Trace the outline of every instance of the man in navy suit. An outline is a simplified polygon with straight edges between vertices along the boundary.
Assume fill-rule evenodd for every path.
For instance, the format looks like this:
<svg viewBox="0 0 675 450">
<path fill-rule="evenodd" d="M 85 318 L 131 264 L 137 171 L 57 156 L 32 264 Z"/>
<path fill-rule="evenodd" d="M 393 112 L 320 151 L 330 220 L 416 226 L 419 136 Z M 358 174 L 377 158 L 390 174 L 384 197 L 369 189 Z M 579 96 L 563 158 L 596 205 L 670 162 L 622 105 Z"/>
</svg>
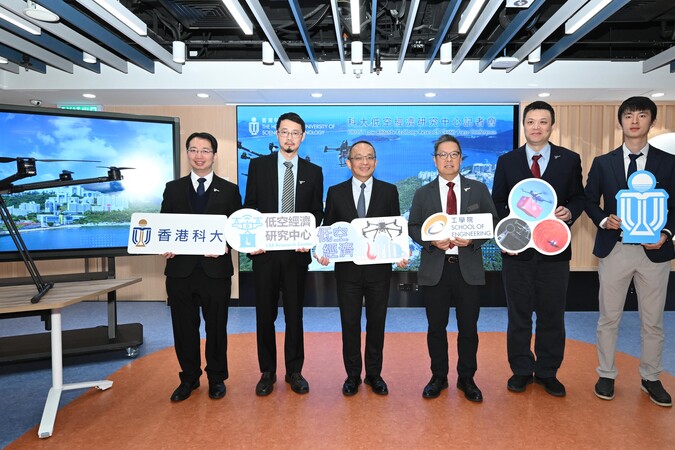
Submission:
<svg viewBox="0 0 675 450">
<path fill-rule="evenodd" d="M 181 369 L 180 377 L 181 383 L 171 396 L 172 401 L 186 400 L 200 384 L 199 379 L 202 373 L 200 353 L 200 307 L 205 321 L 206 341 L 206 371 L 209 383 L 209 396 L 214 399 L 225 397 L 226 389 L 223 381 L 228 378 L 227 355 L 227 334 L 228 304 L 230 299 L 233 268 L 231 257 L 226 246 L 224 255 L 177 255 L 170 252 L 163 255 L 167 260 L 165 272 L 166 278 L 166 289 L 171 313 L 176 353 Z M 241 208 L 241 198 L 237 186 L 215 175 L 213 171 L 213 165 L 217 157 L 217 140 L 209 133 L 200 132 L 191 134 L 186 141 L 187 154 L 191 169 L 191 174 L 166 184 L 160 213 L 207 214 L 230 215 Z"/>
<path fill-rule="evenodd" d="M 559 397 L 566 396 L 565 386 L 557 379 L 557 372 L 563 361 L 565 342 L 564 316 L 571 255 L 571 246 L 558 255 L 546 256 L 530 248 L 518 254 L 503 254 L 503 265 L 502 274 L 508 309 L 507 347 L 508 359 L 513 375 L 507 382 L 507 388 L 513 392 L 523 392 L 533 380 L 542 385 L 549 394 Z M 508 199 L 512 188 L 519 182 L 528 178 L 539 177 L 549 183 L 557 194 L 555 217 L 571 226 L 584 210 L 585 202 L 582 181 L 580 156 L 572 151 L 548 142 L 555 124 L 555 113 L 551 105 L 542 101 L 536 101 L 526 106 L 523 114 L 523 125 L 526 144 L 499 157 L 495 173 L 492 195 L 500 220 L 510 214 Z M 533 353 L 531 349 L 532 313 L 536 313 L 536 333 Z"/>
<path fill-rule="evenodd" d="M 286 326 L 284 350 L 286 374 L 285 378 L 295 393 L 302 394 L 309 392 L 309 385 L 301 373 L 304 361 L 303 325 L 302 321 L 306 273 L 311 260 L 309 249 L 266 252 L 260 249 L 249 254 L 252 264 L 256 302 L 257 347 L 261 378 L 256 387 L 256 395 L 265 396 L 271 394 L 276 378 L 277 355 L 276 348 L 275 321 L 278 314 L 279 293 L 282 293 L 283 304 Z M 249 168 L 244 206 L 265 213 L 292 212 L 308 212 L 314 215 L 318 227 L 323 217 L 323 176 L 321 168 L 298 156 L 298 150 L 305 137 L 305 122 L 298 114 L 290 112 L 280 116 L 277 122 L 277 134 L 279 142 L 279 152 L 252 159 Z M 288 178 L 291 189 L 287 200 L 284 196 L 284 181 Z"/>
<path fill-rule="evenodd" d="M 337 292 L 342 328 L 343 359 L 347 375 L 342 391 L 345 396 L 351 396 L 357 393 L 361 380 L 362 364 L 361 345 L 361 316 L 365 298 L 366 319 L 365 372 L 365 384 L 370 385 L 374 393 L 381 395 L 388 395 L 388 386 L 381 376 L 386 314 L 390 288 L 391 272 L 391 264 L 358 265 L 351 262 L 337 262 L 334 269 L 337 285 Z M 352 178 L 328 189 L 323 225 L 328 226 L 340 221 L 349 222 L 358 217 L 377 217 L 400 216 L 399 198 L 396 186 L 376 179 L 372 176 L 377 164 L 376 151 L 369 141 L 358 141 L 350 147 L 346 163 L 352 174 Z M 326 256 L 318 260 L 324 266 L 330 262 Z M 405 267 L 408 261 L 400 261 L 398 267 Z"/>
<path fill-rule="evenodd" d="M 459 236 L 435 241 L 423 241 L 421 234 L 422 225 L 429 216 L 444 211 L 450 214 L 468 214 L 491 213 L 496 224 L 497 214 L 488 189 L 483 183 L 465 177 L 459 174 L 462 156 L 460 143 L 454 136 L 442 135 L 434 145 L 434 162 L 438 171 L 438 178 L 416 190 L 409 215 L 409 233 L 413 240 L 422 246 L 418 282 L 422 289 L 428 323 L 427 345 L 431 361 L 432 378 L 423 390 L 423 398 L 436 398 L 448 385 L 449 360 L 448 355 L 447 328 L 451 303 L 455 305 L 458 330 L 457 346 L 458 356 L 457 367 L 458 377 L 456 385 L 471 402 L 482 402 L 483 396 L 473 379 L 477 368 L 478 333 L 477 328 L 480 306 L 479 285 L 485 285 L 485 280 L 481 247 L 485 239 L 467 239 Z"/>
<path fill-rule="evenodd" d="M 611 400 L 614 396 L 614 381 L 618 373 L 615 361 L 619 322 L 622 316 L 627 291 L 632 279 L 637 293 L 641 325 L 641 354 L 639 370 L 642 379 L 641 386 L 653 402 L 661 406 L 672 407 L 672 399 L 658 379 L 662 369 L 662 358 L 664 338 L 663 319 L 670 268 L 670 262 L 675 256 L 675 251 L 672 240 L 675 227 L 675 157 L 648 144 L 648 134 L 656 119 L 657 107 L 651 99 L 644 97 L 631 97 L 622 103 L 618 111 L 618 120 L 623 132 L 624 144 L 617 149 L 595 158 L 589 173 L 586 189 L 587 202 L 586 211 L 598 228 L 593 253 L 598 259 L 598 272 L 600 284 L 599 297 L 600 315 L 597 328 L 597 349 L 599 364 L 597 371 L 599 379 L 595 386 L 595 395 L 602 399 Z M 622 243 L 621 218 L 617 216 L 617 194 L 619 190 L 628 189 L 627 178 L 636 170 L 650 171 L 656 178 L 656 189 L 663 189 L 668 193 L 667 220 L 656 243 L 638 245 Z"/>
</svg>

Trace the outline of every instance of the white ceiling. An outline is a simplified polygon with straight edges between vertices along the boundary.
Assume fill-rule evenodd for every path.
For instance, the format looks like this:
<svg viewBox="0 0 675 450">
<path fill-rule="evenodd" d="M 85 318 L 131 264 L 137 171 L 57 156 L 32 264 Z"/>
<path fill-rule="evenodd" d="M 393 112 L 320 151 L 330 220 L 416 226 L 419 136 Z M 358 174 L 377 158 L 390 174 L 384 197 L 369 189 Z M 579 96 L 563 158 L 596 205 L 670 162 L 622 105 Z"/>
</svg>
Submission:
<svg viewBox="0 0 675 450">
<path fill-rule="evenodd" d="M 43 106 L 82 104 L 118 106 L 127 105 L 183 105 L 353 103 L 357 104 L 444 103 L 515 103 L 536 100 L 539 92 L 549 92 L 548 102 L 619 102 L 630 96 L 665 92 L 657 101 L 675 101 L 675 74 L 670 73 L 668 65 L 643 74 L 643 62 L 573 61 L 556 61 L 535 74 L 531 65 L 524 63 L 510 72 L 489 68 L 482 72 L 478 71 L 478 61 L 466 61 L 454 74 L 450 65 L 434 64 L 425 74 L 423 61 L 407 61 L 399 73 L 395 61 L 384 61 L 381 74 L 371 73 L 367 63 L 358 66 L 346 63 L 343 70 L 340 62 L 320 62 L 318 75 L 309 63 L 293 62 L 290 75 L 278 62 L 270 67 L 259 62 L 227 62 L 187 61 L 181 74 L 157 64 L 154 75 L 131 64 L 126 74 L 103 65 L 100 75 L 75 66 L 73 75 L 50 67 L 45 74 L 22 70 L 17 74 L 6 72 L 0 73 L 0 103 L 30 105 L 31 98 L 41 100 Z M 208 93 L 210 97 L 204 100 L 195 96 L 199 92 Z M 83 93 L 95 93 L 96 99 L 82 98 Z M 324 96 L 317 99 L 310 95 L 316 91 Z M 360 69 L 364 72 L 357 78 L 353 69 Z M 437 93 L 434 98 L 424 97 L 427 92 Z"/>
</svg>

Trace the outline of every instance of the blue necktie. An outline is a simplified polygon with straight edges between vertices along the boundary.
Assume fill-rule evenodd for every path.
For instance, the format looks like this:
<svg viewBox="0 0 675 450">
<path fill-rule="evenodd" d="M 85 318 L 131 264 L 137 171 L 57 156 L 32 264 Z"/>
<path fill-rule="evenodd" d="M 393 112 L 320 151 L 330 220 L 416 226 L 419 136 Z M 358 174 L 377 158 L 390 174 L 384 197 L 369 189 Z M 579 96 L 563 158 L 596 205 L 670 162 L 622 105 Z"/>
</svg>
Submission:
<svg viewBox="0 0 675 450">
<path fill-rule="evenodd" d="M 365 182 L 360 185 L 361 191 L 358 199 L 357 206 L 357 217 L 362 218 L 366 217 L 365 195 L 364 193 L 366 186 Z"/>
<path fill-rule="evenodd" d="M 197 194 L 198 196 L 202 196 L 205 192 L 205 188 L 204 184 L 206 180 L 205 178 L 200 178 L 196 181 L 198 181 Z"/>
</svg>

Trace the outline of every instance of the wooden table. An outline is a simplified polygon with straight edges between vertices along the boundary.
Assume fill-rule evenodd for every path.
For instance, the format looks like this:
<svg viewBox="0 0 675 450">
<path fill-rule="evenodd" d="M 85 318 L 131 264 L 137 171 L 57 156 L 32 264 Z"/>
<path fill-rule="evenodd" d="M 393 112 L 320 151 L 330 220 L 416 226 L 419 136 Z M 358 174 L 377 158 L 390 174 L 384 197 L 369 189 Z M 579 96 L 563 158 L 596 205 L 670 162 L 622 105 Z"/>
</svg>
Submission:
<svg viewBox="0 0 675 450">
<path fill-rule="evenodd" d="M 0 287 L 0 314 L 51 310 L 51 335 L 52 386 L 49 391 L 38 432 L 39 438 L 46 438 L 52 435 L 56 416 L 62 392 L 66 390 L 80 389 L 94 387 L 103 390 L 112 387 L 112 381 L 104 380 L 67 384 L 63 383 L 61 309 L 87 299 L 91 299 L 139 282 L 141 278 L 131 279 L 112 279 L 74 282 L 56 283 L 38 303 L 32 304 L 29 299 L 34 296 L 36 288 L 30 285 Z"/>
</svg>

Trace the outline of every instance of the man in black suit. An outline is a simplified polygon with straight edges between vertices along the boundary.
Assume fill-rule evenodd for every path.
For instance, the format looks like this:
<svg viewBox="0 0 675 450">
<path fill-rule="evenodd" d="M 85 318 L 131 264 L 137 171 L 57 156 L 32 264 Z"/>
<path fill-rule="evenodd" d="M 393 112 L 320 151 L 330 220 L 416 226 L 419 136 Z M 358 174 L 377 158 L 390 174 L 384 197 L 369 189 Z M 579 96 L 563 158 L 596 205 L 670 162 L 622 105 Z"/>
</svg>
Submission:
<svg viewBox="0 0 675 450">
<path fill-rule="evenodd" d="M 447 377 L 449 369 L 447 330 L 450 306 L 454 303 L 458 328 L 457 348 L 458 352 L 457 370 L 458 374 L 457 388 L 464 392 L 466 399 L 475 402 L 481 402 L 483 397 L 473 378 L 477 368 L 478 331 L 477 324 L 479 316 L 480 302 L 478 286 L 485 284 L 481 246 L 486 239 L 466 239 L 459 236 L 435 241 L 423 241 L 421 231 L 424 221 L 433 214 L 444 211 L 449 214 L 468 214 L 491 213 L 496 224 L 497 214 L 488 189 L 483 183 L 460 175 L 462 153 L 460 143 L 454 136 L 442 135 L 434 145 L 434 162 L 438 171 L 438 178 L 417 190 L 414 196 L 409 217 L 409 233 L 413 240 L 422 246 L 418 282 L 422 289 L 428 323 L 427 345 L 431 361 L 432 378 L 423 390 L 423 398 L 436 398 L 448 385 Z"/>
<path fill-rule="evenodd" d="M 618 373 L 615 361 L 619 322 L 622 316 L 627 291 L 632 279 L 637 293 L 640 313 L 642 346 L 639 370 L 641 377 L 641 387 L 658 406 L 672 407 L 672 399 L 658 379 L 662 369 L 662 358 L 664 341 L 663 320 L 671 260 L 675 258 L 675 250 L 672 239 L 675 228 L 675 157 L 648 144 L 648 134 L 656 119 L 657 107 L 651 99 L 644 97 L 630 97 L 618 109 L 618 121 L 622 128 L 624 141 L 622 146 L 606 154 L 595 158 L 590 170 L 586 187 L 587 204 L 586 211 L 598 228 L 593 253 L 598 258 L 599 292 L 599 305 L 600 315 L 597 327 L 598 381 L 595 386 L 595 395 L 608 401 L 614 398 L 614 381 Z M 667 218 L 656 243 L 637 245 L 622 242 L 621 219 L 617 215 L 617 192 L 628 188 L 627 179 L 636 170 L 650 171 L 656 179 L 656 189 L 663 189 L 668 193 Z"/>
<path fill-rule="evenodd" d="M 265 396 L 271 394 L 275 382 L 277 361 L 275 328 L 274 323 L 277 317 L 280 290 L 282 295 L 286 328 L 284 349 L 286 374 L 285 378 L 295 393 L 302 394 L 309 392 L 309 385 L 301 373 L 304 361 L 303 325 L 302 321 L 305 279 L 311 258 L 308 248 L 284 251 L 269 251 L 260 250 L 248 254 L 252 261 L 256 300 L 257 342 L 259 364 L 262 375 L 256 387 L 256 395 Z M 249 168 L 244 206 L 265 213 L 309 212 L 314 215 L 317 227 L 321 222 L 323 215 L 323 176 L 321 168 L 298 156 L 298 150 L 305 137 L 305 122 L 298 114 L 290 112 L 280 116 L 277 122 L 277 133 L 280 152 L 252 159 Z"/>
<path fill-rule="evenodd" d="M 181 383 L 171 396 L 172 401 L 186 400 L 200 384 L 199 379 L 202 374 L 200 352 L 200 307 L 205 321 L 206 341 L 206 371 L 209 383 L 209 396 L 214 399 L 223 398 L 226 392 L 224 381 L 228 378 L 227 355 L 227 324 L 233 266 L 227 246 L 224 255 L 177 255 L 171 252 L 163 254 L 167 261 L 165 272 L 168 301 L 170 306 L 176 353 L 181 369 L 180 377 Z M 241 198 L 237 186 L 215 175 L 213 171 L 213 164 L 217 157 L 217 140 L 209 133 L 200 132 L 191 134 L 186 141 L 187 154 L 191 169 L 191 174 L 166 184 L 160 213 L 206 214 L 230 215 L 241 208 Z"/>
<path fill-rule="evenodd" d="M 358 265 L 352 262 L 337 262 L 334 270 L 342 329 L 343 359 L 347 375 L 342 391 L 345 396 L 351 396 L 357 393 L 361 380 L 362 365 L 361 344 L 361 317 L 365 298 L 366 311 L 365 384 L 370 385 L 374 393 L 381 395 L 388 395 L 388 386 L 381 376 L 386 315 L 390 288 L 391 264 Z M 356 218 L 375 217 L 400 216 L 399 198 L 396 186 L 376 179 L 372 176 L 377 164 L 376 151 L 369 141 L 358 141 L 350 147 L 346 163 L 352 174 L 352 178 L 328 189 L 323 225 L 328 226 L 340 221 L 349 222 Z M 324 266 L 330 262 L 326 256 L 318 260 Z M 408 261 L 400 261 L 398 267 L 405 267 Z"/>
<path fill-rule="evenodd" d="M 549 394 L 559 397 L 566 396 L 565 386 L 557 379 L 557 372 L 563 360 L 565 344 L 565 332 L 564 319 L 571 253 L 571 246 L 558 255 L 546 256 L 531 248 L 517 254 L 503 254 L 503 267 L 502 274 L 508 309 L 507 349 L 509 362 L 513 375 L 507 382 L 507 388 L 513 392 L 523 392 L 533 380 L 542 385 Z M 585 200 L 582 181 L 580 156 L 575 152 L 550 143 L 549 139 L 555 124 L 555 113 L 551 105 L 542 101 L 537 101 L 525 106 L 523 121 L 526 144 L 499 157 L 495 173 L 492 195 L 500 220 L 510 214 L 508 199 L 512 188 L 521 180 L 534 177 L 541 178 L 550 184 L 556 192 L 558 202 L 554 211 L 555 217 L 571 226 L 584 210 Z M 533 312 L 536 313 L 536 334 L 533 354 L 531 349 Z"/>
</svg>

